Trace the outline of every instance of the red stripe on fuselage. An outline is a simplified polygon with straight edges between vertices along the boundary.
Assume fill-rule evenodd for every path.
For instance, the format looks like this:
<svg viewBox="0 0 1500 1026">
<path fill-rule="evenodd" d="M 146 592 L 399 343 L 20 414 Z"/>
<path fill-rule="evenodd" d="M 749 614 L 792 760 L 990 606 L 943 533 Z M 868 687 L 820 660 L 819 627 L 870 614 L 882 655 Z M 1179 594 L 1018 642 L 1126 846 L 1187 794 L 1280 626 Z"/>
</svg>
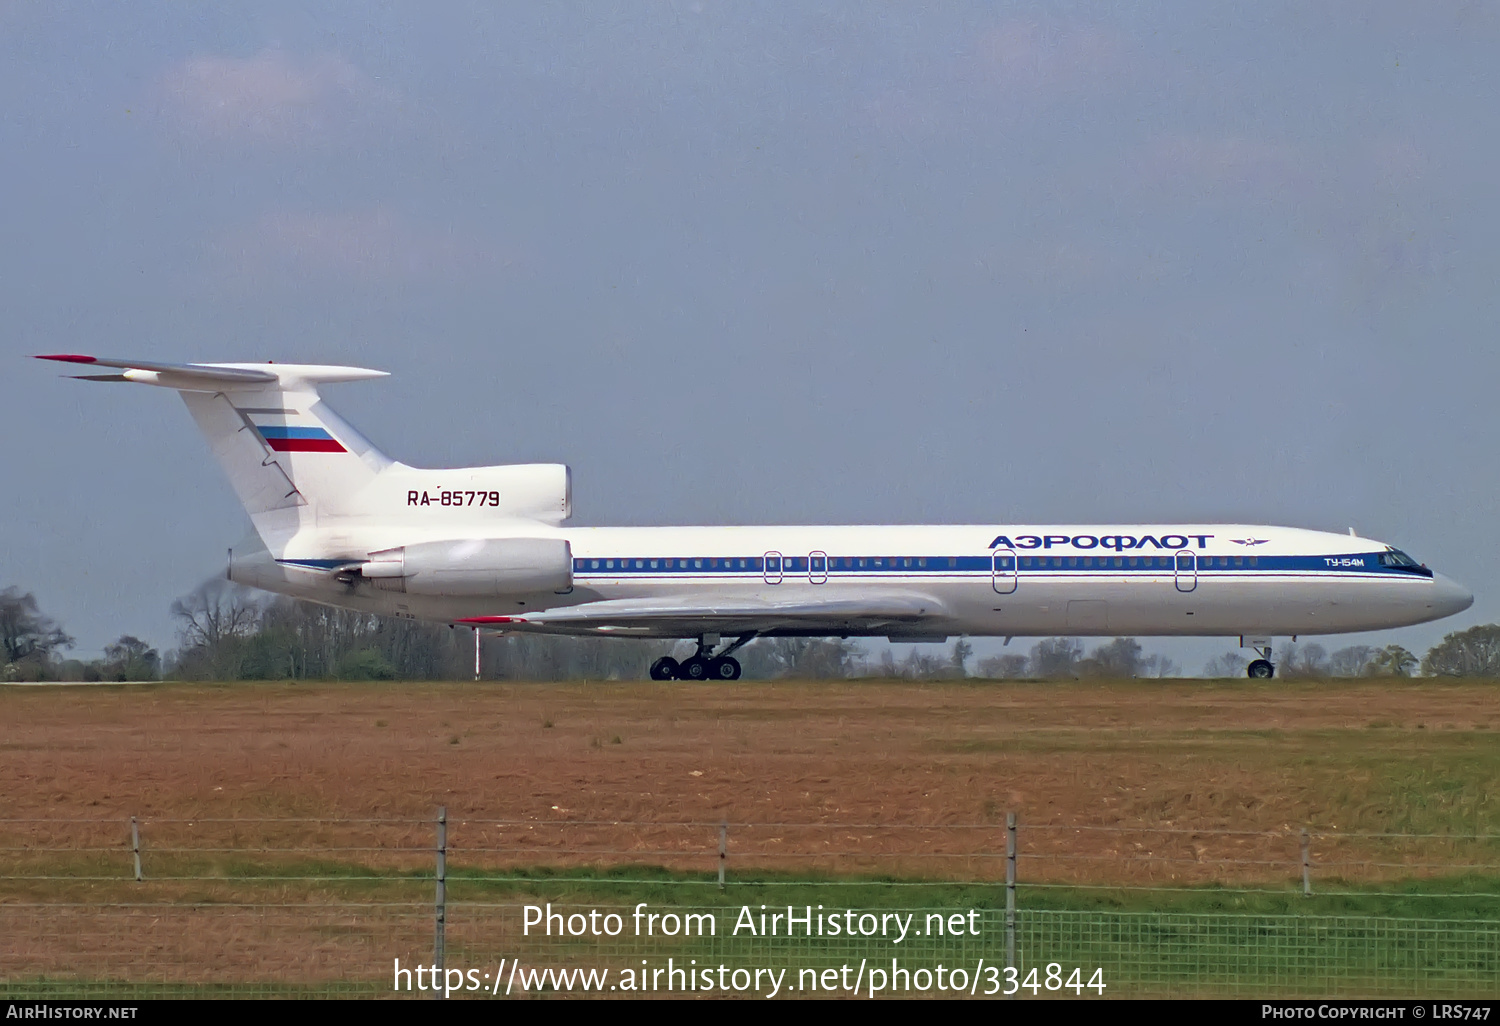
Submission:
<svg viewBox="0 0 1500 1026">
<path fill-rule="evenodd" d="M 321 452 L 340 453 L 347 452 L 346 448 L 332 438 L 320 439 L 292 438 L 274 438 L 266 440 L 266 444 L 274 451 L 283 452 Z"/>
</svg>

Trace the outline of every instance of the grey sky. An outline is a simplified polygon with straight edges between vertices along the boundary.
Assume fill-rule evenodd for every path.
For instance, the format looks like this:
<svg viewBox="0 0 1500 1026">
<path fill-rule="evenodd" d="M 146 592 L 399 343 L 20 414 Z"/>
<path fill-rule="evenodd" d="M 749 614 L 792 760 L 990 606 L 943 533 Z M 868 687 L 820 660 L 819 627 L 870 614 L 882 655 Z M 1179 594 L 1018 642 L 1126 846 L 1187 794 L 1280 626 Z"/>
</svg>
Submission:
<svg viewBox="0 0 1500 1026">
<path fill-rule="evenodd" d="M 246 520 L 177 398 L 154 390 L 69 383 L 22 354 L 75 350 L 160 359 L 346 361 L 393 371 L 389 382 L 330 389 L 331 402 L 393 456 L 420 466 L 553 459 L 572 463 L 579 523 L 908 522 L 1239 520 L 1344 530 L 1386 539 L 1470 585 L 1477 603 L 1453 621 L 1380 636 L 1421 650 L 1447 631 L 1500 618 L 1495 548 L 1497 324 L 1500 16 L 1487 4 L 779 5 L 78 5 L 0 5 L 0 357 L 5 360 L 0 582 L 33 591 L 91 653 L 124 631 L 171 645 L 170 601 L 219 568 Z M 1196 670 L 1222 643 L 1152 644 Z"/>
</svg>

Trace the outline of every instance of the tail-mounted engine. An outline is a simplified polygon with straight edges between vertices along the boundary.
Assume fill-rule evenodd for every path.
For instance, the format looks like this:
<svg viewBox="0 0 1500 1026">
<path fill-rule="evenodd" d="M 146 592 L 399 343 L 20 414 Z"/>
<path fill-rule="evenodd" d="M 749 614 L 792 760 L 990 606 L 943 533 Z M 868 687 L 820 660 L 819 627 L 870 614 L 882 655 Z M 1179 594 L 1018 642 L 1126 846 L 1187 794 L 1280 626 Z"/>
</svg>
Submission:
<svg viewBox="0 0 1500 1026">
<path fill-rule="evenodd" d="M 425 542 L 374 552 L 358 568 L 359 574 L 381 589 L 416 595 L 482 597 L 569 591 L 572 586 L 572 555 L 568 540 L 548 538 L 505 538 L 496 539 Z"/>
</svg>

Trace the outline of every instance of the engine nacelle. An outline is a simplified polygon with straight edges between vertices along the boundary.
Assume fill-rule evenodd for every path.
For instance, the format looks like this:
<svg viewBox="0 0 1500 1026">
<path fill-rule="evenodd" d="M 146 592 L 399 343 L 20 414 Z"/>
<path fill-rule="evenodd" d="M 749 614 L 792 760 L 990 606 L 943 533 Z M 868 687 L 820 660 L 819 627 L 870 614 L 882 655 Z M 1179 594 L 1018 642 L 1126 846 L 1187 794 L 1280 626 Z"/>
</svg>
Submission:
<svg viewBox="0 0 1500 1026">
<path fill-rule="evenodd" d="M 360 574 L 381 589 L 417 595 L 483 597 L 567 591 L 572 587 L 572 554 L 568 540 L 545 538 L 505 538 L 425 542 L 370 553 L 370 559 L 359 567 Z"/>
</svg>

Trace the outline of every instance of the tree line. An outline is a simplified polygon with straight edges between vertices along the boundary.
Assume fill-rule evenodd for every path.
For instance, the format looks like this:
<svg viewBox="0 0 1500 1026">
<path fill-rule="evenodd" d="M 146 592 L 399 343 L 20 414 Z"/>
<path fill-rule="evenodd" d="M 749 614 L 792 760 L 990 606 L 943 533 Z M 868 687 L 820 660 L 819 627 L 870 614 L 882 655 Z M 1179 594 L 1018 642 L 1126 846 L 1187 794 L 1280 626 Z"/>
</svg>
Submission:
<svg viewBox="0 0 1500 1026">
<path fill-rule="evenodd" d="M 470 679 L 474 672 L 473 634 L 465 630 L 267 596 L 221 580 L 212 580 L 174 602 L 170 610 L 178 626 L 178 647 L 163 655 L 141 639 L 125 634 L 105 648 L 103 658 L 87 661 L 66 657 L 75 640 L 40 609 L 34 596 L 10 586 L 0 593 L 0 676 L 9 681 L 56 680 L 121 681 L 141 680 Z M 1044 638 L 1022 651 L 974 659 L 971 642 L 961 637 L 945 648 L 916 644 L 901 658 L 888 647 L 873 655 L 844 639 L 770 638 L 753 641 L 736 654 L 751 679 L 875 677 L 936 680 L 966 678 L 1033 680 L 1153 678 L 1182 676 L 1182 668 L 1165 656 L 1146 653 L 1135 638 L 1116 638 L 1088 647 L 1078 638 Z M 1449 634 L 1421 659 L 1400 646 L 1351 645 L 1330 652 L 1318 643 L 1293 644 L 1277 649 L 1278 676 L 1290 679 L 1378 676 L 1500 677 L 1500 625 L 1488 624 Z M 517 634 L 483 639 L 481 676 L 500 680 L 643 679 L 652 660 L 685 644 L 677 642 Z M 1208 662 L 1203 677 L 1242 678 L 1248 659 L 1238 652 L 1228 652 Z"/>
</svg>

